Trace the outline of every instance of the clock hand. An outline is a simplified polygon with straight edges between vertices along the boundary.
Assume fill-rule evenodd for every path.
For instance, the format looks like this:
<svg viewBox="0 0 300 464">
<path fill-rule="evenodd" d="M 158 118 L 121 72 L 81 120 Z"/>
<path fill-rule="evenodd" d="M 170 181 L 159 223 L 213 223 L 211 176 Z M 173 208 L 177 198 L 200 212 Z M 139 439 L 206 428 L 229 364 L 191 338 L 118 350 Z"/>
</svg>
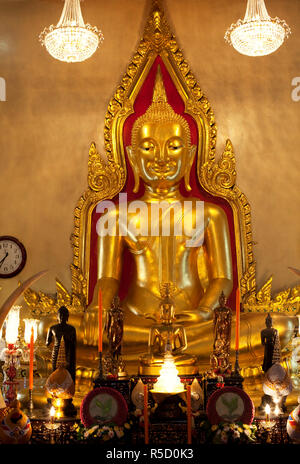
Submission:
<svg viewBox="0 0 300 464">
<path fill-rule="evenodd" d="M 4 261 L 7 257 L 8 256 L 8 252 L 6 252 L 6 256 L 5 254 L 4 258 L 2 258 L 2 260 L 0 262 L 0 269 Z"/>
</svg>

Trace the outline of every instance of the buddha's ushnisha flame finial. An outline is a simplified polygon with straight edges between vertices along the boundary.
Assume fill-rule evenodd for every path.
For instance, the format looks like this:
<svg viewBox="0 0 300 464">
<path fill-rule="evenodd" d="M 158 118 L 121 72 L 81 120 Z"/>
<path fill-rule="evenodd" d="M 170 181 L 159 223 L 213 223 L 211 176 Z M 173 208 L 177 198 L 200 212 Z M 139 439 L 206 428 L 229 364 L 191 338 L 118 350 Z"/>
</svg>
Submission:
<svg viewBox="0 0 300 464">
<path fill-rule="evenodd" d="M 67 363 L 66 361 L 66 357 L 65 346 L 64 337 L 62 337 L 59 348 L 58 354 L 56 367 L 58 368 L 63 367 L 61 368 L 66 368 Z"/>
<path fill-rule="evenodd" d="M 155 81 L 153 95 L 152 102 L 155 103 L 166 103 L 168 102 L 166 92 L 164 85 L 160 66 L 158 66 Z"/>
</svg>

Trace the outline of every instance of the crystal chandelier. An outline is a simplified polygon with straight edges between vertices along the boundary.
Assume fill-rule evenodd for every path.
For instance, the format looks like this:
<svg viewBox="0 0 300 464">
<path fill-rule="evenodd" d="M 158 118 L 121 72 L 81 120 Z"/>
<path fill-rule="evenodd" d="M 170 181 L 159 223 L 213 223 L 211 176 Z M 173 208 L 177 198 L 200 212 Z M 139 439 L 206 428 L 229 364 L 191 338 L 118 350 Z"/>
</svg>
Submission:
<svg viewBox="0 0 300 464">
<path fill-rule="evenodd" d="M 93 27 L 89 24 L 84 24 L 80 6 L 80 0 L 65 0 L 63 11 L 57 26 L 52 25 L 41 33 L 39 37 L 41 42 L 46 48 L 49 53 L 56 59 L 66 62 L 81 62 L 91 57 L 99 45 L 104 39 L 103 33 L 96 28 L 98 27 Z"/>
<path fill-rule="evenodd" d="M 264 0 L 248 0 L 247 8 L 244 20 L 240 19 L 227 30 L 225 36 L 226 41 L 242 54 L 250 56 L 262 56 L 270 54 L 277 50 L 282 44 L 286 38 L 290 35 L 291 31 L 289 27 L 285 21 L 278 18 L 270 18 L 265 5 Z"/>
</svg>

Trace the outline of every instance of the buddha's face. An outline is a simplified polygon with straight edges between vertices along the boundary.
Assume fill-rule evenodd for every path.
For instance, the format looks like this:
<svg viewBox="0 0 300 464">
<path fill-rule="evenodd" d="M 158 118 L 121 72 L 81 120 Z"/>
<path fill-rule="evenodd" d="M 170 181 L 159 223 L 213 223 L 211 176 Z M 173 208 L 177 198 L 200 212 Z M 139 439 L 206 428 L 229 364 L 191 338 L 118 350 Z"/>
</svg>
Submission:
<svg viewBox="0 0 300 464">
<path fill-rule="evenodd" d="M 160 123 L 154 122 L 149 122 L 142 125 L 136 134 L 136 139 L 134 144 L 135 152 L 130 154 L 131 162 L 132 166 L 145 184 L 160 187 L 170 187 L 179 183 L 186 171 L 189 168 L 191 147 L 188 146 L 187 135 L 183 126 L 178 122 L 164 122 Z"/>
</svg>

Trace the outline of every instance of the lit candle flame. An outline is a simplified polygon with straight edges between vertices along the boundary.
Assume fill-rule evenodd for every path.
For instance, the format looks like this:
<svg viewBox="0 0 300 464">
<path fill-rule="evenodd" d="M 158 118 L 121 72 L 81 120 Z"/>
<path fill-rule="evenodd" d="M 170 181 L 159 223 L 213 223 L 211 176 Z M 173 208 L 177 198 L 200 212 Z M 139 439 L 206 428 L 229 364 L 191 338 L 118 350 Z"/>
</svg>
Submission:
<svg viewBox="0 0 300 464">
<path fill-rule="evenodd" d="M 34 342 L 36 341 L 37 337 L 37 332 L 39 320 L 35 319 L 24 319 L 25 326 L 24 339 L 27 344 L 31 343 L 30 342 L 31 334 L 31 329 L 33 326 L 34 330 Z"/>
<path fill-rule="evenodd" d="M 269 404 L 267 404 L 265 408 L 266 416 L 266 422 L 269 423 L 270 421 L 270 413 L 271 409 Z"/>
<path fill-rule="evenodd" d="M 162 367 L 160 371 L 160 375 L 157 380 L 157 381 L 154 385 L 153 392 L 175 393 L 179 393 L 184 391 L 184 387 L 180 380 L 180 378 L 178 375 L 178 371 L 176 367 L 173 355 L 167 350 L 164 357 L 164 362 Z"/>
<path fill-rule="evenodd" d="M 265 411 L 268 416 L 270 413 L 270 411 L 271 409 L 269 404 L 268 403 L 265 407 Z"/>
<path fill-rule="evenodd" d="M 6 340 L 7 344 L 15 344 L 17 340 L 18 337 L 19 321 L 20 306 L 14 306 L 9 312 L 7 317 L 6 324 Z"/>
<path fill-rule="evenodd" d="M 53 405 L 50 410 L 50 417 L 53 418 L 55 417 L 55 413 L 56 411 Z"/>
</svg>

